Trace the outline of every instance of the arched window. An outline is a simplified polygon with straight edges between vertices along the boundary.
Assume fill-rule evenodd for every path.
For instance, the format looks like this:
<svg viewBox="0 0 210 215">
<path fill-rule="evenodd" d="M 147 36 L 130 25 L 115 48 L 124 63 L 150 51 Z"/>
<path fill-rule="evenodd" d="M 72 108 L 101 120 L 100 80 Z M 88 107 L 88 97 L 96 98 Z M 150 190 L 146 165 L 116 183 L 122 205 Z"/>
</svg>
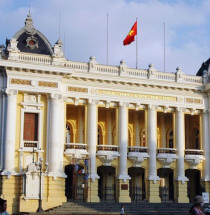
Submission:
<svg viewBox="0 0 210 215">
<path fill-rule="evenodd" d="M 145 130 L 144 127 L 141 131 L 140 142 L 141 143 L 140 146 L 142 147 L 146 147 L 146 137 Z"/>
<path fill-rule="evenodd" d="M 102 130 L 100 126 L 98 124 L 98 145 L 103 145 L 103 139 Z"/>
<path fill-rule="evenodd" d="M 192 149 L 200 149 L 199 133 L 199 131 L 196 127 L 195 129 L 194 127 L 192 136 L 193 140 L 192 138 L 192 145 L 193 143 Z"/>
<path fill-rule="evenodd" d="M 66 125 L 66 143 L 73 143 L 73 130 L 71 125 L 67 124 Z"/>
<path fill-rule="evenodd" d="M 167 147 L 170 148 L 174 148 L 173 135 L 173 130 L 171 129 L 170 128 L 167 134 Z"/>
</svg>

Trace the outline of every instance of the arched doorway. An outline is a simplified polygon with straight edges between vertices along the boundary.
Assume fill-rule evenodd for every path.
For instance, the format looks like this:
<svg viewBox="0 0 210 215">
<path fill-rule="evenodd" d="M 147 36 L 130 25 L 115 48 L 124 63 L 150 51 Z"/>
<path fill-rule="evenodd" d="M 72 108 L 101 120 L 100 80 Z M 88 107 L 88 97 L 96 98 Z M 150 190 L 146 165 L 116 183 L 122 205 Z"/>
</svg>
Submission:
<svg viewBox="0 0 210 215">
<path fill-rule="evenodd" d="M 100 177 L 100 179 L 98 181 L 98 195 L 100 199 L 101 202 L 116 202 L 116 171 L 114 167 L 108 166 L 101 166 L 97 168 L 97 173 Z"/>
<path fill-rule="evenodd" d="M 140 202 L 146 199 L 145 192 L 145 170 L 143 168 L 137 167 L 132 167 L 128 169 L 128 173 L 131 178 L 130 182 L 129 180 L 130 192 L 130 197 L 132 202 Z"/>
<path fill-rule="evenodd" d="M 173 170 L 169 168 L 160 168 L 159 170 L 158 168 L 157 174 L 160 178 L 159 195 L 161 199 L 161 202 L 173 202 L 174 200 L 174 180 L 173 182 L 174 175 Z"/>
<path fill-rule="evenodd" d="M 202 193 L 201 178 L 201 174 L 199 170 L 195 169 L 187 169 L 185 172 L 185 176 L 190 180 L 187 183 L 188 197 L 190 202 L 193 203 L 194 199 L 195 196 L 197 195 L 201 195 Z"/>
<path fill-rule="evenodd" d="M 67 176 L 67 178 L 65 180 L 65 196 L 67 197 L 67 201 L 81 202 L 86 201 L 86 195 L 84 184 L 84 167 L 80 165 L 76 164 L 72 164 L 65 166 L 65 173 Z"/>
</svg>

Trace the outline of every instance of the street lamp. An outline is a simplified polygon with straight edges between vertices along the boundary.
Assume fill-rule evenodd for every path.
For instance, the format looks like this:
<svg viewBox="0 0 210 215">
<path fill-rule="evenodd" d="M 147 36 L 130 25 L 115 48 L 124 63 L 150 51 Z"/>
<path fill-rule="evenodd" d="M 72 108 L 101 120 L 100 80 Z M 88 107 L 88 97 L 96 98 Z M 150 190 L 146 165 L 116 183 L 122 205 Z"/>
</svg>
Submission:
<svg viewBox="0 0 210 215">
<path fill-rule="evenodd" d="M 43 170 L 42 166 L 43 158 L 41 157 L 40 156 L 39 161 L 35 162 L 36 167 L 39 172 L 39 199 L 37 212 L 43 212 L 42 205 L 42 197 L 41 192 L 42 188 L 41 190 L 42 184 L 41 185 L 42 179 L 42 168 Z M 47 170 L 47 168 L 48 164 L 46 161 L 45 166 Z"/>
</svg>

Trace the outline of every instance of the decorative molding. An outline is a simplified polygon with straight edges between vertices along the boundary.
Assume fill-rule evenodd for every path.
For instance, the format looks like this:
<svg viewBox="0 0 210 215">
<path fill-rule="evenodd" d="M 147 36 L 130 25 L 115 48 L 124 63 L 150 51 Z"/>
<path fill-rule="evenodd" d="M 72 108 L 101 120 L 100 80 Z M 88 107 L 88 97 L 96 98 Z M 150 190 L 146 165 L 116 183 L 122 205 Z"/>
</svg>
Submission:
<svg viewBox="0 0 210 215">
<path fill-rule="evenodd" d="M 57 88 L 58 87 L 58 83 L 56 82 L 49 82 L 39 81 L 38 84 L 38 86 L 43 87 Z"/>
<path fill-rule="evenodd" d="M 203 104 L 203 99 L 193 98 L 185 98 L 185 103 L 190 103 L 199 104 Z"/>
<path fill-rule="evenodd" d="M 10 79 L 10 83 L 12 84 L 25 85 L 31 85 L 31 81 L 30 80 L 16 79 Z"/>
<path fill-rule="evenodd" d="M 73 92 L 87 93 L 88 93 L 88 88 L 72 87 L 69 86 L 68 89 L 68 91 Z"/>
</svg>

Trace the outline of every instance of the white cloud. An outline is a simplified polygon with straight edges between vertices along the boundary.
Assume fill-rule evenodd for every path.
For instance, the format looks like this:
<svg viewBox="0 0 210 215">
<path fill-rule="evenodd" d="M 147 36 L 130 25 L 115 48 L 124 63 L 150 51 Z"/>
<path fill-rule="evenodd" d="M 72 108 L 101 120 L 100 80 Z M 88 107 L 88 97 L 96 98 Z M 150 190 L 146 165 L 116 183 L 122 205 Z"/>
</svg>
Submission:
<svg viewBox="0 0 210 215">
<path fill-rule="evenodd" d="M 64 31 L 65 33 L 65 49 L 66 57 L 72 60 L 88 62 L 90 56 L 94 55 L 98 63 L 102 64 L 106 64 L 106 21 L 107 13 L 109 13 L 109 64 L 115 65 L 119 65 L 120 60 L 124 59 L 129 67 L 135 67 L 136 56 L 135 55 L 135 43 L 125 47 L 121 44 L 135 21 L 136 17 L 138 18 L 138 43 L 139 59 L 138 64 L 140 68 L 147 68 L 149 63 L 154 63 L 157 70 L 163 70 L 163 22 L 166 22 L 166 71 L 171 72 L 175 72 L 177 66 L 181 66 L 184 72 L 190 74 L 196 74 L 202 62 L 209 58 L 210 36 L 209 38 L 210 31 L 208 27 L 210 24 L 209 17 L 210 1 L 198 1 L 201 3 L 195 5 L 191 4 L 186 1 L 174 1 L 172 5 L 166 1 L 150 0 L 132 1 L 116 0 L 31 0 L 31 11 L 35 27 L 41 31 L 50 41 L 54 45 L 59 35 L 59 11 L 61 11 L 61 36 L 64 41 Z M 23 26 L 28 10 L 28 0 L 24 6 L 19 6 L 15 9 L 16 5 L 14 0 L 0 0 L 1 5 L 0 12 L 1 16 L 0 25 L 1 26 L 0 43 L 4 42 L 6 35 L 10 38 Z"/>
</svg>

